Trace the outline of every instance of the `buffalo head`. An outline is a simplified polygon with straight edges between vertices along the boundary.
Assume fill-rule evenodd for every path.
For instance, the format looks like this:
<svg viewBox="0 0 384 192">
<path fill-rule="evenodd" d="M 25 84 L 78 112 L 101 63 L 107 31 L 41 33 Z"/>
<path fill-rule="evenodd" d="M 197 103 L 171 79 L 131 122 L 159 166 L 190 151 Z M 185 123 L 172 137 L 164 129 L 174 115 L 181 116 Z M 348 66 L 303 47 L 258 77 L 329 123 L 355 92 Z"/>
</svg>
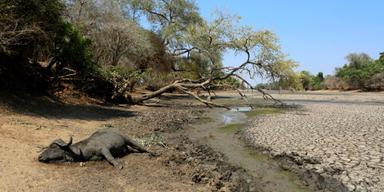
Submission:
<svg viewBox="0 0 384 192">
<path fill-rule="evenodd" d="M 72 143 L 72 136 L 67 144 L 62 139 L 58 139 L 54 141 L 49 145 L 47 149 L 46 149 L 39 155 L 38 160 L 41 162 L 49 163 L 50 162 L 58 162 L 73 161 L 74 159 L 74 154 L 70 148 L 70 146 Z"/>
</svg>

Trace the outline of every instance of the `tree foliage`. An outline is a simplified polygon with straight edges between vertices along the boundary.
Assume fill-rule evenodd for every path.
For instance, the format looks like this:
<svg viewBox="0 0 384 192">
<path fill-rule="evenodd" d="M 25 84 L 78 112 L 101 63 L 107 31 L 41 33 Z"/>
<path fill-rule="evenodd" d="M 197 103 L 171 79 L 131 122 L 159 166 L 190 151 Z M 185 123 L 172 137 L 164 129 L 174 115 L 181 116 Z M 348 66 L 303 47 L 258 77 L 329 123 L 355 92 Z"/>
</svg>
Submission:
<svg viewBox="0 0 384 192">
<path fill-rule="evenodd" d="M 372 89 L 370 85 L 374 80 L 372 79 L 375 75 L 384 72 L 384 66 L 382 61 L 382 57 L 375 61 L 366 54 L 364 53 L 357 54 L 353 53 L 346 57 L 348 63 L 341 68 L 336 69 L 336 77 L 337 77 L 344 81 L 348 84 L 348 89 Z"/>
<path fill-rule="evenodd" d="M 180 43 L 180 39 L 184 34 L 190 25 L 194 25 L 203 21 L 198 12 L 198 9 L 196 5 L 193 1 L 187 0 L 160 0 L 162 1 L 154 0 L 131 0 L 128 5 L 136 12 L 143 14 L 146 18 L 152 25 L 154 31 L 159 34 L 163 41 L 165 45 L 172 49 L 178 47 Z"/>
<path fill-rule="evenodd" d="M 48 51 L 52 48 L 55 37 L 57 26 L 61 25 L 62 21 L 61 15 L 63 10 L 63 3 L 58 0 L 47 1 L 41 0 L 33 0 L 29 1 L 17 0 L 12 1 L 2 1 L 0 4 L 0 24 L 1 30 L 0 34 L 1 50 L 3 53 L 12 54 L 19 54 L 29 52 L 29 57 L 37 57 L 38 51 Z"/>
<path fill-rule="evenodd" d="M 27 1 L 15 0 L 1 4 L 0 18 L 2 30 L 0 34 L 2 52 L 8 54 L 15 51 L 31 50 L 26 58 L 33 58 L 33 63 L 46 63 L 45 68 L 49 79 L 53 78 L 57 81 L 68 80 L 75 76 L 77 80 L 86 81 L 94 80 L 107 82 L 108 91 L 113 92 L 112 97 L 125 98 L 128 102 L 139 103 L 168 91 L 176 90 L 189 95 L 210 106 L 216 105 L 204 99 L 193 91 L 206 91 L 209 95 L 216 88 L 230 87 L 234 88 L 245 87 L 256 89 L 248 80 L 254 78 L 264 78 L 283 81 L 298 81 L 292 69 L 297 65 L 294 61 L 288 59 L 281 51 L 278 39 L 275 34 L 268 30 L 255 30 L 250 27 L 240 25 L 239 17 L 218 12 L 212 20 L 206 21 L 200 16 L 198 8 L 193 0 L 117 0 L 113 1 L 103 0 L 54 0 L 50 1 L 36 0 Z M 243 58 L 242 62 L 231 65 L 223 65 L 223 54 L 233 53 Z M 136 85 L 149 87 L 150 93 L 137 97 L 130 95 Z M 30 47 L 25 50 L 22 46 Z"/>
<path fill-rule="evenodd" d="M 90 48 L 91 40 L 82 36 L 78 30 L 72 25 L 69 23 L 65 22 L 56 29 L 56 34 L 54 42 L 54 47 L 51 56 L 54 58 L 50 61 L 52 66 L 55 62 L 57 72 L 60 72 L 61 69 L 65 67 L 69 67 L 85 75 L 89 73 L 96 72 L 92 62 L 92 53 Z"/>
<path fill-rule="evenodd" d="M 2 71 L 7 71 L 6 73 L 0 74 L 4 80 L 2 83 L 6 84 L 7 80 L 13 82 L 15 87 L 27 85 L 33 82 L 46 82 L 51 81 L 50 73 L 45 73 L 52 70 L 56 80 L 58 76 L 64 75 L 67 78 L 68 72 L 61 71 L 67 67 L 75 69 L 70 71 L 76 73 L 69 75 L 85 75 L 94 68 L 91 59 L 90 40 L 81 35 L 74 25 L 66 21 L 63 16 L 65 5 L 61 0 L 54 0 L 50 1 L 38 0 L 25 1 L 21 0 L 16 0 L 12 1 L 2 1 L 0 7 L 0 29 L 1 27 L 0 38 L 1 45 L 0 54 L 0 58 Z M 48 65 L 39 66 L 38 62 L 49 63 Z M 21 78 L 21 76 L 26 76 L 27 73 L 28 78 Z M 29 75 L 27 71 L 31 71 Z M 39 87 L 37 85 L 32 87 Z"/>
</svg>

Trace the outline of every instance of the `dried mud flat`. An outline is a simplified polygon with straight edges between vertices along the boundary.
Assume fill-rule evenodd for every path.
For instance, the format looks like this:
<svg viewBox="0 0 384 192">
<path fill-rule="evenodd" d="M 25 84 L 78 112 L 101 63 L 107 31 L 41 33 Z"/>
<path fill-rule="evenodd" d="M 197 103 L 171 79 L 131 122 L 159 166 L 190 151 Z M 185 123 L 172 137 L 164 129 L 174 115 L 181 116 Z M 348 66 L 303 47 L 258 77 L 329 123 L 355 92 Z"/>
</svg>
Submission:
<svg viewBox="0 0 384 192">
<path fill-rule="evenodd" d="M 261 116 L 252 122 L 250 127 L 243 132 L 243 137 L 253 146 L 267 152 L 276 159 L 280 160 L 282 165 L 301 174 L 304 179 L 316 184 L 317 188 L 327 191 L 365 191 L 380 192 L 384 190 L 384 93 L 329 93 L 325 92 L 301 95 L 297 94 L 274 94 L 275 97 L 301 105 L 301 108 L 277 115 L 271 116 Z"/>
<path fill-rule="evenodd" d="M 0 95 L 0 191 L 249 191 L 253 179 L 240 168 L 229 165 L 221 154 L 204 145 L 200 145 L 193 143 L 178 130 L 183 129 L 184 124 L 200 115 L 200 111 L 194 107 L 177 107 L 150 108 L 146 107 L 120 107 L 102 106 L 84 103 L 80 104 L 61 104 L 46 98 L 35 99 Z M 37 161 L 37 157 L 42 148 L 50 143 L 53 139 L 60 138 L 66 140 L 73 135 L 75 142 L 88 136 L 98 128 L 113 127 L 118 129 L 146 144 L 148 149 L 161 155 L 157 157 L 150 157 L 145 154 L 132 153 L 120 159 L 124 164 L 124 169 L 118 170 L 105 161 L 78 163 L 52 164 L 42 164 Z"/>
</svg>

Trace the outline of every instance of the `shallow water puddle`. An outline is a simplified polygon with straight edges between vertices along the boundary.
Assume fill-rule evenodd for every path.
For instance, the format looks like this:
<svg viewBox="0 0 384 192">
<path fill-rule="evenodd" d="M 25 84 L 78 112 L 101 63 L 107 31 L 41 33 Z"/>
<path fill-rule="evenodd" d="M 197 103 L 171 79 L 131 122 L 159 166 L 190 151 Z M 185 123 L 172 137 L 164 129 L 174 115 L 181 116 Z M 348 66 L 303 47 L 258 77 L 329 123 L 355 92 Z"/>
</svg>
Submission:
<svg viewBox="0 0 384 192">
<path fill-rule="evenodd" d="M 241 112 L 247 112 L 252 111 L 252 108 L 248 106 L 244 107 L 234 107 L 230 109 L 230 111 Z"/>
<path fill-rule="evenodd" d="M 268 114 L 276 112 L 270 108 L 266 108 L 267 112 L 263 112 L 262 109 L 256 109 L 260 111 L 254 111 L 249 107 L 237 107 L 227 111 L 219 110 L 215 110 L 207 115 L 214 121 L 192 125 L 196 129 L 192 129 L 188 132 L 191 137 L 209 145 L 216 150 L 221 152 L 227 156 L 230 163 L 241 166 L 254 176 L 262 189 L 262 191 L 271 192 L 291 192 L 312 191 L 301 184 L 300 179 L 295 174 L 281 169 L 274 160 L 272 160 L 266 155 L 257 152 L 243 145 L 235 135 L 239 131 L 246 126 L 248 120 L 255 115 L 247 115 L 247 113 L 256 114 Z"/>
</svg>

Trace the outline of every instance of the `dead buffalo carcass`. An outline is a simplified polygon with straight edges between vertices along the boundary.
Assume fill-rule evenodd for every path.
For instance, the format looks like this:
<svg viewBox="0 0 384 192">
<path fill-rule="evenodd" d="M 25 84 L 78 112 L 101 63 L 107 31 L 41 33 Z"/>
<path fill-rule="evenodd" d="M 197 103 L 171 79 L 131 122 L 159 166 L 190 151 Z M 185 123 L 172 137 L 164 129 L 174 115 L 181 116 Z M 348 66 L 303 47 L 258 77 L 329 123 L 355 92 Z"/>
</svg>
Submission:
<svg viewBox="0 0 384 192">
<path fill-rule="evenodd" d="M 105 159 L 117 168 L 122 169 L 123 167 L 122 163 L 116 160 L 115 157 L 121 157 L 127 154 L 132 151 L 132 149 L 138 152 L 149 152 L 138 144 L 123 134 L 113 129 L 103 129 L 95 132 L 88 138 L 79 142 L 72 144 L 72 136 L 67 144 L 63 140 L 59 139 L 52 142 L 46 150 L 45 150 L 39 155 L 38 160 L 45 163 L 56 162 L 75 162 L 92 161 Z"/>
</svg>

